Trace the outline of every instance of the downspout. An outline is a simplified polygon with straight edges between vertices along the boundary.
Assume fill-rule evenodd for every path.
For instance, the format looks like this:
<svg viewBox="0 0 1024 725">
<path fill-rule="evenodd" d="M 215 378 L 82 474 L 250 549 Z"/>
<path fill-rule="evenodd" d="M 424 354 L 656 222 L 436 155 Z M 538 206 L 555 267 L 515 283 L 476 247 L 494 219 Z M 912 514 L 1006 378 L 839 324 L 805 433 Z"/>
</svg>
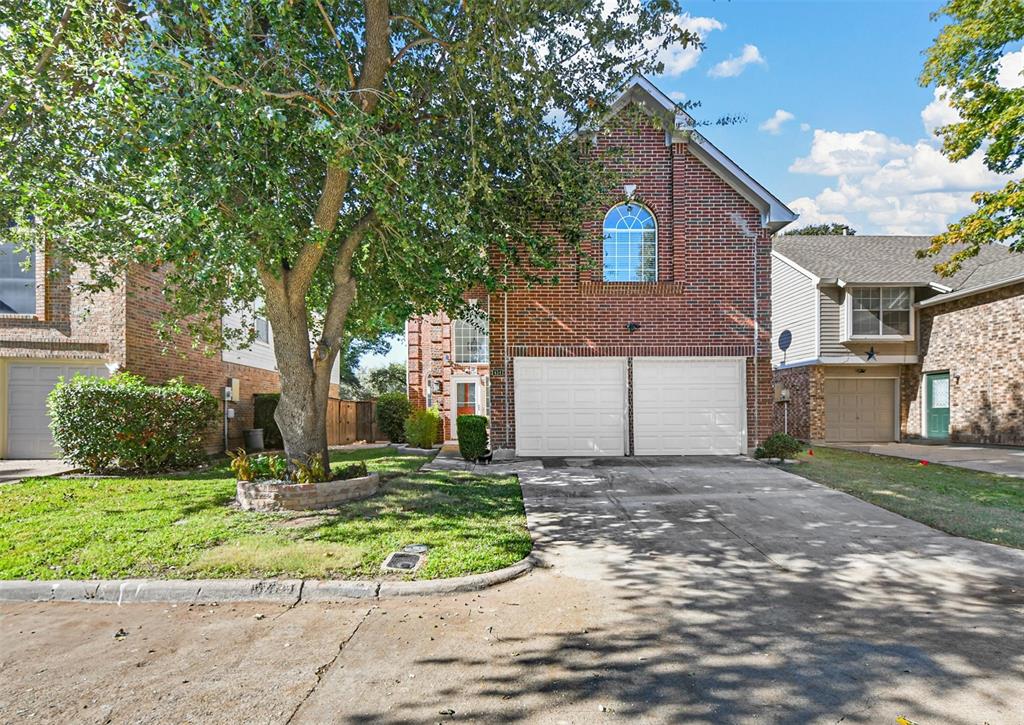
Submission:
<svg viewBox="0 0 1024 725">
<path fill-rule="evenodd" d="M 755 434 L 754 439 L 755 447 L 760 446 L 759 408 L 761 400 L 759 389 L 759 366 L 758 362 L 759 352 L 759 334 L 760 330 L 759 321 L 758 286 L 759 279 L 758 270 L 758 238 L 756 234 L 751 237 L 752 245 L 753 275 L 753 348 L 754 358 L 753 362 L 754 382 L 754 416 Z"/>
<path fill-rule="evenodd" d="M 504 279 L 503 300 L 503 363 L 504 367 L 503 388 L 504 430 L 504 445 L 506 450 L 510 448 L 509 439 L 510 426 L 509 419 L 509 381 L 511 366 L 508 356 L 508 305 L 507 276 L 506 274 Z"/>
</svg>

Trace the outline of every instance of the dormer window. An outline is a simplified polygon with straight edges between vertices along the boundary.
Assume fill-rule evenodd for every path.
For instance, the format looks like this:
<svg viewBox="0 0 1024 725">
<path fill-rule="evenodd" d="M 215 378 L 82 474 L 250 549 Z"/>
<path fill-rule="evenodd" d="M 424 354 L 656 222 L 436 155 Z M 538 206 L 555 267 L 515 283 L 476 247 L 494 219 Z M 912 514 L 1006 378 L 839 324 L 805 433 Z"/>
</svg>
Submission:
<svg viewBox="0 0 1024 725">
<path fill-rule="evenodd" d="M 635 202 L 627 202 L 613 207 L 607 214 L 604 221 L 603 278 L 605 282 L 653 282 L 657 280 L 657 223 L 652 213 L 644 206 Z"/>
<path fill-rule="evenodd" d="M 906 338 L 911 337 L 912 289 L 904 287 L 859 287 L 848 289 L 849 301 L 849 328 L 852 338 L 866 338 L 889 337 Z"/>
</svg>

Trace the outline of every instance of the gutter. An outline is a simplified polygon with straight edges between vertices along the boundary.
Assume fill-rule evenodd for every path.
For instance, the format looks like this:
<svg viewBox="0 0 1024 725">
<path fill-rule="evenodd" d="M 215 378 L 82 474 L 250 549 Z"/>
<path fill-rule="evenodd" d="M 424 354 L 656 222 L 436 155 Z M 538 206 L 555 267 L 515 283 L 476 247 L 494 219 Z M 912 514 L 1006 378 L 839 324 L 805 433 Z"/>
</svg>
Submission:
<svg viewBox="0 0 1024 725">
<path fill-rule="evenodd" d="M 949 301 L 967 297 L 1019 283 L 1024 282 L 1024 273 L 1016 276 L 985 285 L 962 290 L 945 294 L 941 294 L 924 301 L 914 304 L 915 309 L 937 305 Z"/>
</svg>

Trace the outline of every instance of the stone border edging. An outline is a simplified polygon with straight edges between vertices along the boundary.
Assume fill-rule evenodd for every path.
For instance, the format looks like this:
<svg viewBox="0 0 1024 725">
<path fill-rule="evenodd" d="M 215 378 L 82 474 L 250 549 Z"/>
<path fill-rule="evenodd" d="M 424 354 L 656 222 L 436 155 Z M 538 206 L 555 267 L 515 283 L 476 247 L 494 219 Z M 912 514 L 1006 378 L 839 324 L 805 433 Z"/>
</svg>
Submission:
<svg viewBox="0 0 1024 725">
<path fill-rule="evenodd" d="M 480 590 L 518 578 L 540 564 L 532 553 L 517 563 L 495 571 L 447 579 L 402 581 L 270 579 L 159 580 L 147 579 L 105 580 L 0 580 L 0 602 L 37 602 L 60 601 L 97 602 L 119 604 L 152 603 L 202 604 L 255 601 L 294 604 L 302 602 L 332 602 L 350 599 L 380 599 L 405 596 L 446 595 Z"/>
</svg>

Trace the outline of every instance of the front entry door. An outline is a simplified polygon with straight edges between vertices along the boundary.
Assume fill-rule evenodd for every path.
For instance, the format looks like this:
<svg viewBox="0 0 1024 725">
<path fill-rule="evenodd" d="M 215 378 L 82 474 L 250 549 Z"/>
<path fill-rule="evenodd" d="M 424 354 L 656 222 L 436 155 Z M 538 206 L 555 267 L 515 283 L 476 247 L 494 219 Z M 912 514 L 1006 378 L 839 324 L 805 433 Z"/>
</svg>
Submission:
<svg viewBox="0 0 1024 725">
<path fill-rule="evenodd" d="M 949 428 L 950 414 L 949 405 L 950 401 L 949 372 L 926 374 L 926 438 L 945 439 L 949 437 Z"/>
<path fill-rule="evenodd" d="M 480 387 L 478 379 L 457 379 L 453 381 L 455 390 L 455 403 L 451 423 L 453 438 L 457 438 L 457 418 L 461 415 L 475 415 L 480 411 Z"/>
</svg>

